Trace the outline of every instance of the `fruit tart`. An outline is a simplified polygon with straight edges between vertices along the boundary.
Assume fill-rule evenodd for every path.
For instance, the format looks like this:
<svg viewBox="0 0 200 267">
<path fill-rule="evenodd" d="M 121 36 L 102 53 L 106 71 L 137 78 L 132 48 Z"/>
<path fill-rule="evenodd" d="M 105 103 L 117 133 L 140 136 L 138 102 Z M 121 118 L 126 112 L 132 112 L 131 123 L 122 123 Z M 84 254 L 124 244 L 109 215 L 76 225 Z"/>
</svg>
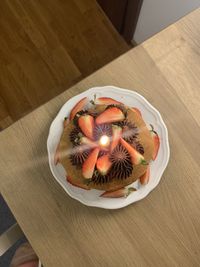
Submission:
<svg viewBox="0 0 200 267">
<path fill-rule="evenodd" d="M 71 111 L 69 118 L 64 118 L 64 123 L 63 132 L 55 154 L 55 164 L 59 163 L 63 165 L 67 173 L 66 178 L 67 182 L 77 187 L 88 190 L 92 189 L 105 190 L 101 197 L 119 197 L 126 196 L 136 189 L 125 187 L 140 179 L 140 184 L 144 184 L 148 183 L 150 171 L 149 165 L 151 160 L 155 160 L 159 149 L 159 138 L 153 127 L 149 129 L 143 119 L 140 110 L 134 107 L 129 107 L 118 101 L 111 98 L 103 97 L 90 101 L 85 97 L 79 101 Z"/>
</svg>

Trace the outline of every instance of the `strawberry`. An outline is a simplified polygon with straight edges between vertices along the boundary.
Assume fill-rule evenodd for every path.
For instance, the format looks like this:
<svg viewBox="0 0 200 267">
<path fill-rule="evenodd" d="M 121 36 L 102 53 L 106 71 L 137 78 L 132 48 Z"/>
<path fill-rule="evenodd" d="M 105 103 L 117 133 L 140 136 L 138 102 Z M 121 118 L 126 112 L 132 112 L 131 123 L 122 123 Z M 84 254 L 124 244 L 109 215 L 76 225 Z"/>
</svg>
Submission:
<svg viewBox="0 0 200 267">
<path fill-rule="evenodd" d="M 132 110 L 142 117 L 141 111 L 137 108 L 136 107 L 132 107 Z"/>
<path fill-rule="evenodd" d="M 124 120 L 125 117 L 123 113 L 119 108 L 115 107 L 110 107 L 112 108 L 109 108 L 104 111 L 98 116 L 97 116 L 96 120 L 96 124 L 108 123 L 120 121 Z"/>
<path fill-rule="evenodd" d="M 112 128 L 112 134 L 113 132 L 112 137 L 112 141 L 110 149 L 111 153 L 117 145 L 118 145 L 120 137 L 121 137 L 122 132 L 122 128 L 116 125 L 113 125 Z"/>
<path fill-rule="evenodd" d="M 76 181 L 74 180 L 69 176 L 67 176 L 66 179 L 70 184 L 79 188 L 87 190 L 91 190 L 87 187 L 87 185 L 82 184 L 74 182 Z"/>
<path fill-rule="evenodd" d="M 104 155 L 100 157 L 99 157 L 96 164 L 97 169 L 102 175 L 106 175 L 108 172 L 112 164 L 109 158 L 109 155 Z"/>
<path fill-rule="evenodd" d="M 122 104 L 122 103 L 111 98 L 107 97 L 101 97 L 96 99 L 95 99 L 94 103 L 97 105 L 110 105 L 115 104 L 117 105 Z"/>
<path fill-rule="evenodd" d="M 64 128 L 68 125 L 69 121 L 70 120 L 66 117 L 65 117 L 63 122 L 63 126 Z"/>
<path fill-rule="evenodd" d="M 71 111 L 70 116 L 70 120 L 71 120 L 75 117 L 76 113 L 82 110 L 86 104 L 88 99 L 86 98 L 88 97 L 85 97 L 79 101 L 74 107 Z"/>
<path fill-rule="evenodd" d="M 140 183 L 143 185 L 145 185 L 149 182 L 150 174 L 150 166 L 148 166 L 146 172 L 138 179 L 140 179 Z"/>
<path fill-rule="evenodd" d="M 89 155 L 88 157 L 83 164 L 82 169 L 82 173 L 84 177 L 84 178 L 88 179 L 92 178 L 96 163 L 99 152 L 99 148 L 95 148 Z"/>
<path fill-rule="evenodd" d="M 83 133 L 88 137 L 88 138 L 93 139 L 93 135 L 94 123 L 94 118 L 90 115 L 85 115 L 81 116 L 78 120 L 78 124 Z"/>
<path fill-rule="evenodd" d="M 127 188 L 126 186 L 126 188 L 122 188 L 115 191 L 107 191 L 100 195 L 100 197 L 109 198 L 118 198 L 125 197 L 125 198 L 129 196 L 132 192 L 136 191 L 136 189 L 132 187 Z"/>
<path fill-rule="evenodd" d="M 122 138 L 120 138 L 120 141 L 122 145 L 126 148 L 129 153 L 131 157 L 132 162 L 134 165 L 143 164 L 147 164 L 146 161 L 145 161 L 143 156 L 133 147 Z"/>
<path fill-rule="evenodd" d="M 60 156 L 59 147 L 60 144 L 59 143 L 56 149 L 56 151 L 54 157 L 54 165 L 57 165 L 58 164 L 60 160 Z"/>
<path fill-rule="evenodd" d="M 90 140 L 89 138 L 85 137 L 81 137 L 80 139 L 80 143 L 81 145 L 85 145 L 91 148 L 94 148 L 98 146 L 98 144 Z"/>
<path fill-rule="evenodd" d="M 152 129 L 150 131 L 151 135 L 153 139 L 154 144 L 154 148 L 152 158 L 154 161 L 156 158 L 159 150 L 160 144 L 160 139 L 156 131 L 154 131 L 154 129 L 152 125 L 150 125 Z"/>
</svg>

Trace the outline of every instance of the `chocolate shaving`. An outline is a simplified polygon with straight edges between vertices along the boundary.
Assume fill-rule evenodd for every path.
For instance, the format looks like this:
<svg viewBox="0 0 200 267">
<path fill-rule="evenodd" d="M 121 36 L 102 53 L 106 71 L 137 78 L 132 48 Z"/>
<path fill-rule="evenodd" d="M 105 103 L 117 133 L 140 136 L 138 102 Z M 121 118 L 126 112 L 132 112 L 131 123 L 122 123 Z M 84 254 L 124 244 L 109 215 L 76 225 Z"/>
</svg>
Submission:
<svg viewBox="0 0 200 267">
<path fill-rule="evenodd" d="M 99 155 L 98 153 L 98 158 L 107 154 L 108 154 L 108 151 L 104 150 L 100 150 Z"/>
<path fill-rule="evenodd" d="M 139 153 L 143 155 L 144 153 L 144 147 L 138 142 L 137 141 L 136 148 L 136 149 Z"/>
<path fill-rule="evenodd" d="M 94 137 L 95 141 L 97 141 L 102 137 L 100 136 L 107 135 L 109 137 L 113 136 L 112 135 L 112 128 L 111 124 L 99 124 L 101 125 L 96 125 L 94 129 Z"/>
<path fill-rule="evenodd" d="M 138 135 L 138 129 L 135 124 L 128 121 L 129 120 L 123 120 L 125 121 L 118 122 L 117 125 L 121 127 L 122 127 L 122 131 L 123 139 L 129 143 L 131 143 L 136 140 L 136 139 Z"/>
<path fill-rule="evenodd" d="M 70 132 L 69 136 L 70 140 L 73 144 L 73 145 L 77 145 L 79 144 L 79 140 L 81 136 L 83 136 L 80 129 L 78 128 L 80 127 L 76 127 Z"/>
<path fill-rule="evenodd" d="M 134 140 L 131 144 L 142 156 L 144 153 L 144 148 L 140 142 L 136 140 Z"/>
<path fill-rule="evenodd" d="M 95 170 L 92 178 L 92 182 L 95 184 L 103 184 L 107 183 L 111 180 L 111 176 L 110 178 L 109 174 L 105 175 L 100 174 L 98 171 L 99 170 Z"/>
<path fill-rule="evenodd" d="M 86 150 L 81 146 L 77 146 L 73 149 L 73 153 L 70 156 L 70 158 L 72 165 L 82 165 L 87 158 L 90 152 L 90 150 Z"/>
<path fill-rule="evenodd" d="M 118 145 L 113 151 L 110 157 L 111 163 L 112 161 L 112 166 L 110 171 L 109 174 L 111 178 L 118 179 L 122 180 L 127 178 L 131 175 L 133 170 L 133 166 L 131 160 L 131 158 L 128 152 L 122 145 Z"/>
</svg>

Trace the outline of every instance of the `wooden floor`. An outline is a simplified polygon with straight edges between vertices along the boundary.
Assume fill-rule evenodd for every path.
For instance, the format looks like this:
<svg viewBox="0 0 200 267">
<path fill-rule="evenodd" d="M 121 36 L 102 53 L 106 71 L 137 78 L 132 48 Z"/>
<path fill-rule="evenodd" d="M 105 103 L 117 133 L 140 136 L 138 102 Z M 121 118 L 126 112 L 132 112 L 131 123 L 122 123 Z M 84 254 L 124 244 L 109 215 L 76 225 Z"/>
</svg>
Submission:
<svg viewBox="0 0 200 267">
<path fill-rule="evenodd" d="M 128 46 L 115 30 L 96 2 L 95 0 L 27 0 L 1 0 L 0 3 L 0 128 L 3 129 L 19 118 L 66 89 L 73 84 L 96 70 L 128 50 Z"/>
</svg>

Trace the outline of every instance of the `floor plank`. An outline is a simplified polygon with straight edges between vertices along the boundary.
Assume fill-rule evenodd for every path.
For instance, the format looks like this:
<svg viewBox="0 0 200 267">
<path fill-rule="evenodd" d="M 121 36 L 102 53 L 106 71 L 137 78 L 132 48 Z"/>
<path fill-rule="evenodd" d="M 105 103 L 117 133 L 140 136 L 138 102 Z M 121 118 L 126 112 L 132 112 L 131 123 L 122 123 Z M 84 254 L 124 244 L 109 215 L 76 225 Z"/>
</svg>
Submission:
<svg viewBox="0 0 200 267">
<path fill-rule="evenodd" d="M 4 101 L 0 95 L 0 131 L 5 128 L 9 126 L 13 122 L 9 114 L 9 111 L 8 111 Z"/>
<path fill-rule="evenodd" d="M 74 0 L 70 1 L 58 0 L 57 1 L 51 0 L 47 1 L 43 0 L 2 0 L 0 3 L 0 94 L 3 100 L 0 101 L 0 127 L 4 128 L 14 121 L 55 96 L 65 90 L 70 86 L 93 72 L 128 50 L 130 48 L 116 31 L 95 0 Z M 5 116 L 5 106 L 7 108 Z"/>
</svg>

